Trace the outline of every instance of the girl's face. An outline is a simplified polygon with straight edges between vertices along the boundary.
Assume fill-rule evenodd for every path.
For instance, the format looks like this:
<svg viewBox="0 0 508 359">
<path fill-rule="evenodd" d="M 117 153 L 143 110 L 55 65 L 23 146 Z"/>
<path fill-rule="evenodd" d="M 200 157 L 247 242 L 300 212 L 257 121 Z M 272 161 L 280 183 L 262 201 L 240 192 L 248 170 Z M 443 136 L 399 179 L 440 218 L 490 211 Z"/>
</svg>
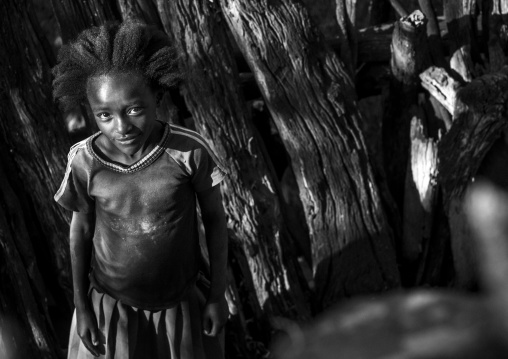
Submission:
<svg viewBox="0 0 508 359">
<path fill-rule="evenodd" d="M 98 127 L 113 147 L 109 146 L 108 150 L 119 150 L 122 154 L 132 157 L 140 156 L 147 146 L 156 123 L 157 94 L 147 85 L 143 77 L 138 73 L 115 73 L 94 77 L 89 80 L 87 87 L 87 98 Z"/>
</svg>

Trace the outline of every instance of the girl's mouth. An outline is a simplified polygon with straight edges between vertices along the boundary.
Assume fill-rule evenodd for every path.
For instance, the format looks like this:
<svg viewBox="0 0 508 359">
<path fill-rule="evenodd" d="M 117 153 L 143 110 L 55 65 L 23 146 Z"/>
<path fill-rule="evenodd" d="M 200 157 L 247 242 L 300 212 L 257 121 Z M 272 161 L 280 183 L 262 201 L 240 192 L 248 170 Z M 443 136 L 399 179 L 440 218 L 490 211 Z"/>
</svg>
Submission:
<svg viewBox="0 0 508 359">
<path fill-rule="evenodd" d="M 128 136 L 116 139 L 116 141 L 122 144 L 123 145 L 129 145 L 133 143 L 134 143 L 138 136 L 136 135 L 131 135 L 133 136 Z"/>
</svg>

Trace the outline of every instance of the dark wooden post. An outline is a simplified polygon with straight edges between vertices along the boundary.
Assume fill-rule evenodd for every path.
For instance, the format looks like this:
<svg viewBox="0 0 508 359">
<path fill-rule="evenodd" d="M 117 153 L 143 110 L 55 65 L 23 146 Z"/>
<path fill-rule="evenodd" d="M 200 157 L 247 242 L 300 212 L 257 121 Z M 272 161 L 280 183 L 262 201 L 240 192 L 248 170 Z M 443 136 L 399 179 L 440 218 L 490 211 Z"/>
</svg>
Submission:
<svg viewBox="0 0 508 359">
<path fill-rule="evenodd" d="M 220 8 L 204 0 L 195 1 L 191 6 L 187 1 L 173 1 L 171 8 L 171 22 L 175 41 L 179 49 L 182 68 L 188 75 L 183 87 L 185 100 L 193 116 L 196 128 L 213 146 L 220 157 L 225 160 L 229 173 L 222 187 L 231 240 L 242 248 L 248 260 L 250 272 L 242 274 L 252 278 L 259 305 L 267 316 L 280 315 L 295 318 L 309 318 L 309 312 L 301 286 L 304 281 L 299 272 L 298 265 L 281 210 L 278 184 L 266 157 L 264 146 L 250 121 L 246 105 L 241 96 L 237 71 L 225 30 L 221 22 Z"/>
<path fill-rule="evenodd" d="M 304 8 L 298 3 L 284 0 L 272 1 L 221 0 L 221 5 L 230 28 L 256 79 L 291 158 L 306 216 L 311 238 L 314 277 L 317 291 L 316 301 L 322 307 L 327 307 L 341 298 L 360 293 L 384 290 L 399 285 L 399 276 L 396 265 L 392 237 L 380 199 L 377 185 L 373 176 L 363 137 L 359 128 L 360 115 L 356 108 L 354 87 L 337 56 L 322 43 Z"/>
</svg>

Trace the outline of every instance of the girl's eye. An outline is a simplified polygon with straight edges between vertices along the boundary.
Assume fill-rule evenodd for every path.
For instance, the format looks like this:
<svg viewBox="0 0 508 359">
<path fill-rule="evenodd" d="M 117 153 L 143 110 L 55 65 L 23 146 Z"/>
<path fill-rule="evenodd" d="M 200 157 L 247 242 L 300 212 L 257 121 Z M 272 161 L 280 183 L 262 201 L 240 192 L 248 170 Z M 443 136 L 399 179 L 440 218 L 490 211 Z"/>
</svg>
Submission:
<svg viewBox="0 0 508 359">
<path fill-rule="evenodd" d="M 127 112 L 128 115 L 137 115 L 141 113 L 143 109 L 140 107 L 132 107 L 134 108 L 130 108 Z"/>
<path fill-rule="evenodd" d="M 105 120 L 111 117 L 109 113 L 105 112 L 101 112 L 101 113 L 96 114 L 96 118 L 97 117 L 102 120 Z"/>
</svg>

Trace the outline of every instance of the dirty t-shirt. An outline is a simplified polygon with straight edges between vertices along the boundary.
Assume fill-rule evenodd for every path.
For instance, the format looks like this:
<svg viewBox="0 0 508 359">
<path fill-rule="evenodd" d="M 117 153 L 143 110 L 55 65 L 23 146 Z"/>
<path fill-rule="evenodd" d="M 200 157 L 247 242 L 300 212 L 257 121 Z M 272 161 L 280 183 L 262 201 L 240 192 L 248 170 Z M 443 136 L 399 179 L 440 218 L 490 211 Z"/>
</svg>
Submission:
<svg viewBox="0 0 508 359">
<path fill-rule="evenodd" d="M 196 193 L 211 188 L 223 180 L 226 171 L 202 137 L 195 132 L 173 125 L 165 124 L 162 139 L 152 151 L 133 165 L 125 167 L 106 161 L 94 151 L 92 144 L 100 132 L 78 143 L 71 148 L 64 180 L 54 199 L 65 208 L 77 212 L 95 212 L 94 253 L 92 261 L 91 282 L 98 289 L 131 306 L 152 310 L 170 307 L 178 303 L 186 292 L 194 283 L 198 272 L 199 248 L 196 214 Z"/>
</svg>

